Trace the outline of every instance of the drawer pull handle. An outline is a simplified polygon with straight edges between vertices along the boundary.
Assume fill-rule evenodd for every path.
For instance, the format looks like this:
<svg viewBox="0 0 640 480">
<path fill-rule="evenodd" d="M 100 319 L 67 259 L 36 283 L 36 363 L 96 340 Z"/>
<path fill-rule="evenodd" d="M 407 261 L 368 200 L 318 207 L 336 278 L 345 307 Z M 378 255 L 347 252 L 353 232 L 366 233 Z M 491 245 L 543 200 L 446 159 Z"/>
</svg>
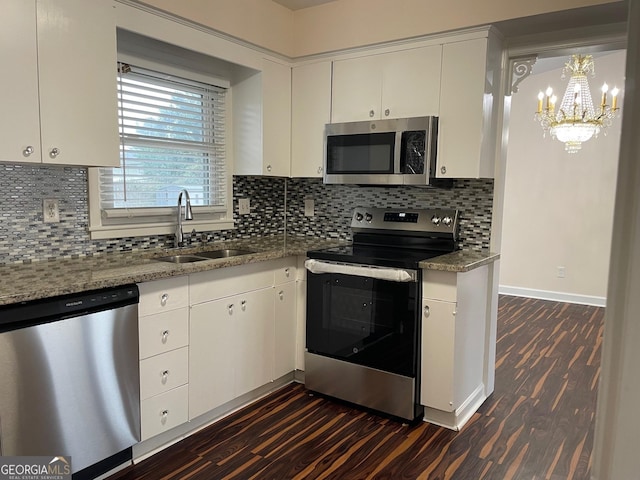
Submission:
<svg viewBox="0 0 640 480">
<path fill-rule="evenodd" d="M 162 343 L 165 344 L 167 343 L 169 334 L 170 333 L 169 330 L 164 330 L 162 333 Z"/>
<path fill-rule="evenodd" d="M 162 373 L 162 383 L 165 384 L 166 384 L 168 379 L 169 373 L 169 371 L 168 370 L 164 370 Z"/>
<path fill-rule="evenodd" d="M 161 413 L 161 423 L 164 424 L 167 422 L 169 411 L 167 410 L 163 410 Z"/>
<path fill-rule="evenodd" d="M 428 318 L 430 315 L 430 311 L 429 306 L 425 306 L 424 309 L 424 316 Z"/>
<path fill-rule="evenodd" d="M 163 293 L 161 297 L 160 302 L 162 307 L 166 306 L 167 302 L 169 298 L 169 294 L 167 293 Z"/>
</svg>

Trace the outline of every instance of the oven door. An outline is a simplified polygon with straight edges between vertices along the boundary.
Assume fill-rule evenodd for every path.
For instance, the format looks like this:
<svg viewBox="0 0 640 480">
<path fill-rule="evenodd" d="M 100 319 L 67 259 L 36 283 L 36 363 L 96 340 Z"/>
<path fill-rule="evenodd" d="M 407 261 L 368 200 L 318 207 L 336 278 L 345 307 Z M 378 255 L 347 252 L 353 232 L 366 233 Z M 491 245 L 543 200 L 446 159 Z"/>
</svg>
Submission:
<svg viewBox="0 0 640 480">
<path fill-rule="evenodd" d="M 387 269 L 389 275 L 375 275 L 382 278 L 372 278 L 364 275 L 369 267 L 353 265 L 355 274 L 339 273 L 313 273 L 309 271 L 307 277 L 307 306 L 306 345 L 308 352 L 408 377 L 417 377 L 417 364 L 419 329 L 420 287 L 420 272 L 415 270 Z M 344 272 L 345 265 L 336 265 L 339 271 Z M 330 264 L 321 262 L 326 267 L 322 270 L 331 270 Z M 381 269 L 371 269 L 378 273 Z"/>
</svg>

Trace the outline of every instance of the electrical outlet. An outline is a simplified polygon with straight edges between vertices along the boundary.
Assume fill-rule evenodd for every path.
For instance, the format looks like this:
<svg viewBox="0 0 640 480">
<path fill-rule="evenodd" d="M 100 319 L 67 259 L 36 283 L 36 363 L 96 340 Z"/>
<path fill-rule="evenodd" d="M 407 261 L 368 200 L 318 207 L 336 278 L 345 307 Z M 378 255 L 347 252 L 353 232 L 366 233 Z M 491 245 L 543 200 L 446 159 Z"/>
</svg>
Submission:
<svg viewBox="0 0 640 480">
<path fill-rule="evenodd" d="M 245 215 L 250 214 L 250 199 L 246 198 L 240 198 L 238 202 L 239 215 Z"/>
<path fill-rule="evenodd" d="M 308 217 L 313 217 L 315 213 L 314 210 L 315 206 L 314 205 L 314 201 L 312 198 L 308 198 L 304 200 L 304 215 Z"/>
<path fill-rule="evenodd" d="M 565 267 L 563 266 L 558 266 L 557 269 L 557 277 L 560 278 L 565 278 Z"/>
<path fill-rule="evenodd" d="M 57 199 L 43 199 L 43 219 L 45 223 L 56 223 L 60 222 L 59 209 L 59 203 Z"/>
</svg>

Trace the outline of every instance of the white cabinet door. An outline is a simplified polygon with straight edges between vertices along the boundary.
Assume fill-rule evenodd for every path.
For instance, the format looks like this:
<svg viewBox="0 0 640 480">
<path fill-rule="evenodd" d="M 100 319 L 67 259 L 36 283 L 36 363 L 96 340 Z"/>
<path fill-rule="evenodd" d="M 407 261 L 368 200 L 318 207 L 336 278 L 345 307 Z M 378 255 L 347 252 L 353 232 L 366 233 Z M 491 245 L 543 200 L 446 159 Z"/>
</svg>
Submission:
<svg viewBox="0 0 640 480">
<path fill-rule="evenodd" d="M 0 117 L 0 161 L 27 162 L 41 162 L 39 110 L 38 95 L 38 77 L 36 31 L 36 0 L 6 0 L 2 2 L 3 24 L 0 30 L 0 63 L 3 67 L 2 86 L 0 90 L 0 103 L 2 110 Z"/>
<path fill-rule="evenodd" d="M 272 176 L 290 176 L 291 145 L 291 70 L 289 66 L 270 61 L 265 59 L 263 63 L 262 81 L 263 103 L 263 175 Z"/>
<path fill-rule="evenodd" d="M 331 115 L 332 122 L 362 121 L 380 119 L 438 115 L 440 89 L 442 46 L 436 45 L 350 59 L 335 61 L 333 68 L 332 110 Z"/>
<path fill-rule="evenodd" d="M 236 371 L 236 365 L 234 359 L 236 353 L 238 340 L 235 336 L 234 327 L 234 297 L 192 306 L 190 316 L 189 377 L 189 418 L 192 419 L 233 399 L 234 395 L 234 379 Z"/>
<path fill-rule="evenodd" d="M 322 177 L 322 173 L 324 154 L 324 126 L 331 121 L 331 61 L 325 61 L 292 68 L 292 132 L 291 177 Z"/>
<path fill-rule="evenodd" d="M 0 125 L 0 160 L 90 166 L 119 166 L 119 148 L 116 87 L 116 39 L 115 12 L 112 2 L 92 0 L 9 0 L 3 6 L 4 24 L 0 49 L 0 61 L 11 69 L 11 74 L 5 76 L 0 100 L 4 109 Z"/>
<path fill-rule="evenodd" d="M 360 121 L 380 118 L 382 83 L 382 70 L 380 54 L 350 59 L 333 61 L 333 75 L 331 121 L 334 123 L 354 121 Z"/>
<path fill-rule="evenodd" d="M 440 72 L 442 49 L 439 45 L 394 52 L 382 55 L 382 93 L 381 118 L 397 118 L 438 115 L 439 110 Z"/>
<path fill-rule="evenodd" d="M 423 299 L 421 375 L 421 391 L 420 400 L 422 405 L 449 412 L 454 411 L 457 406 L 454 398 L 455 364 L 456 304 L 437 300 Z"/>
<path fill-rule="evenodd" d="M 294 281 L 275 286 L 275 351 L 274 380 L 295 370 L 296 340 L 296 292 L 297 283 Z"/>
<path fill-rule="evenodd" d="M 235 372 L 235 398 L 273 380 L 274 376 L 274 305 L 273 288 L 268 288 L 251 292 L 234 297 L 232 319 L 234 323 L 235 350 L 231 358 L 234 363 Z"/>
<path fill-rule="evenodd" d="M 492 37 L 445 44 L 443 48 L 439 128 L 437 176 L 441 178 L 492 178 L 494 169 L 497 120 L 497 108 L 499 101 L 500 65 L 500 43 Z"/>
</svg>

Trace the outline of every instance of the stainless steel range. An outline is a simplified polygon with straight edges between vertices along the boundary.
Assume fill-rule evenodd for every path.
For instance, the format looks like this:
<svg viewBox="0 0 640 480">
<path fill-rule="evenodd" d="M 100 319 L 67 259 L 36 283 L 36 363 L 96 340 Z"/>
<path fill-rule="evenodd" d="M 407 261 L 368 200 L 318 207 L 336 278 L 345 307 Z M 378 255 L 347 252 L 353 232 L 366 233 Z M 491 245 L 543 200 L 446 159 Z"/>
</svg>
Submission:
<svg viewBox="0 0 640 480">
<path fill-rule="evenodd" d="M 308 252 L 306 341 L 305 364 L 305 384 L 308 389 L 354 403 L 398 417 L 411 420 L 421 417 L 423 410 L 419 403 L 419 396 L 421 274 L 420 261 L 454 251 L 457 243 L 458 211 L 449 209 L 400 209 L 356 208 L 352 216 L 353 245 Z"/>
</svg>

